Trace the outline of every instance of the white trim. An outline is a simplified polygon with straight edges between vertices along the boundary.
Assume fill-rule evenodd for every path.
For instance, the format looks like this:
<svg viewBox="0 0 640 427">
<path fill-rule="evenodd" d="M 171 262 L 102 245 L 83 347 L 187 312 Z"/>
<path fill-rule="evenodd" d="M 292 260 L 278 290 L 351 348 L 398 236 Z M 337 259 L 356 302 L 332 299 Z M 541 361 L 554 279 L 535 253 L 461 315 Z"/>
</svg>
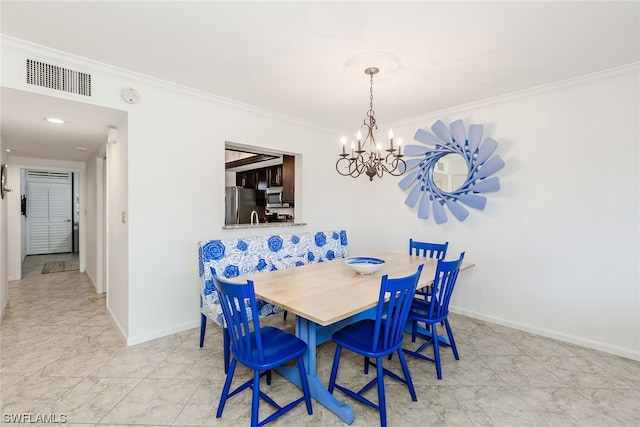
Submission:
<svg viewBox="0 0 640 427">
<path fill-rule="evenodd" d="M 89 74 L 96 73 L 141 84 L 155 86 L 159 88 L 197 97 L 206 100 L 248 112 L 265 116 L 269 118 L 282 121 L 333 134 L 337 132 L 334 128 L 261 108 L 235 100 L 197 90 L 159 79 L 61 51 L 15 38 L 1 35 L 0 39 L 2 50 L 6 50 L 20 55 L 51 62 L 63 67 L 76 67 Z M 463 111 L 501 103 L 534 95 L 572 87 L 594 84 L 600 81 L 626 77 L 630 75 L 640 74 L 640 61 L 629 64 L 577 77 L 571 78 L 510 93 L 419 115 L 389 123 L 389 127 L 399 127 L 419 121 L 427 121 L 434 116 L 448 115 L 452 113 L 458 114 Z M 63 93 L 59 96 L 77 100 L 77 96 L 70 96 Z M 89 97 L 82 97 L 89 101 L 94 101 Z M 50 94 L 49 90 L 41 92 Z"/>
<path fill-rule="evenodd" d="M 606 70 L 559 81 L 497 96 L 432 112 L 427 113 L 390 123 L 388 127 L 397 128 L 417 122 L 424 121 L 429 122 L 435 116 L 459 115 L 464 112 L 469 110 L 478 109 L 515 100 L 564 89 L 594 84 L 603 81 L 623 78 L 634 75 L 640 75 L 640 62 L 635 62 L 630 64 Z"/>
<path fill-rule="evenodd" d="M 131 344 L 128 344 L 128 335 L 117 320 L 117 318 L 114 314 L 110 308 L 108 304 L 107 303 L 106 308 L 106 309 L 113 323 L 117 330 L 120 334 L 126 346 Z"/>
<path fill-rule="evenodd" d="M 94 280 L 95 289 L 98 294 L 102 294 L 106 291 L 105 286 L 105 272 L 106 268 L 105 255 L 106 251 L 105 236 L 105 217 L 106 211 L 105 196 L 105 158 L 99 157 L 96 163 L 96 186 L 95 190 L 96 194 L 96 243 L 95 241 L 96 249 L 95 255 L 96 257 L 96 276 Z"/>
<path fill-rule="evenodd" d="M 7 225 L 7 249 L 8 255 L 6 267 L 6 272 L 8 281 L 18 280 L 21 279 L 21 215 L 21 202 L 20 198 L 21 190 L 20 167 L 11 162 L 11 158 L 7 158 L 6 162 L 8 166 L 7 179 L 13 191 L 5 195 L 5 199 L 7 203 L 7 213 L 6 217 Z"/>
<path fill-rule="evenodd" d="M 49 254 L 53 252 L 73 252 L 73 219 L 74 215 L 73 208 L 74 195 L 72 189 L 72 172 L 59 173 L 67 178 L 63 180 L 43 178 L 39 176 L 35 178 L 29 175 L 35 169 L 27 169 L 26 187 L 24 191 L 29 201 L 28 205 L 28 214 L 26 220 L 26 234 L 26 255 L 36 255 Z M 56 247 L 55 251 L 51 251 L 52 244 Z"/>
<path fill-rule="evenodd" d="M 127 338 L 127 346 L 130 346 L 142 343 L 174 334 L 186 331 L 200 326 L 200 320 L 192 322 L 187 322 L 175 327 L 165 329 L 153 332 L 153 333 L 140 336 L 132 337 Z"/>
<path fill-rule="evenodd" d="M 572 335 L 558 333 L 554 331 L 512 321 L 474 311 L 462 309 L 458 307 L 450 306 L 450 311 L 454 313 L 495 324 L 545 337 L 584 347 L 635 360 L 640 361 L 640 351 L 629 351 L 626 349 L 614 346 L 606 345 L 596 341 L 583 339 Z"/>
<path fill-rule="evenodd" d="M 335 133 L 335 129 L 295 117 L 271 111 L 235 100 L 193 89 L 146 75 L 64 52 L 3 35 L 0 38 L 1 49 L 34 59 L 52 63 L 67 68 L 72 68 L 76 67 L 87 73 L 92 74 L 94 86 L 98 84 L 96 73 L 118 79 L 127 80 L 133 84 L 150 85 L 163 89 L 200 98 L 209 101 L 251 113 L 261 115 L 271 119 L 278 120 L 316 130 Z M 78 100 L 77 95 L 68 98 Z M 51 94 L 49 89 L 44 93 Z M 82 97 L 89 100 L 93 97 Z M 33 85 L 28 85 L 30 89 Z M 64 93 L 59 94 L 64 97 Z"/>
<path fill-rule="evenodd" d="M 52 62 L 63 67 L 77 67 L 88 73 L 98 73 L 120 79 L 130 80 L 136 83 L 155 86 L 160 88 L 194 96 L 241 110 L 313 129 L 330 133 L 335 133 L 336 129 L 294 117 L 264 109 L 224 97 L 211 94 L 103 63 L 1 34 L 0 39 L 0 51 L 5 50 L 21 55 Z M 389 123 L 389 127 L 399 127 L 419 121 L 427 121 L 434 116 L 439 116 L 487 106 L 534 95 L 571 87 L 593 84 L 603 80 L 610 80 L 640 73 L 640 61 L 625 65 L 585 75 L 534 87 L 506 94 L 419 115 Z M 74 96 L 68 99 L 78 99 Z"/>
</svg>

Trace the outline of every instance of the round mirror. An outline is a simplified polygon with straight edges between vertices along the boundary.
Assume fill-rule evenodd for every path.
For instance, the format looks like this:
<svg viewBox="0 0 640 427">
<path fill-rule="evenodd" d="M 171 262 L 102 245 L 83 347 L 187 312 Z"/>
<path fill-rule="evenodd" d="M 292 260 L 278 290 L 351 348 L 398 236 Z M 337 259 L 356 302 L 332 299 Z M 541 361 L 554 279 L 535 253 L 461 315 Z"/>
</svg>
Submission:
<svg viewBox="0 0 640 427">
<path fill-rule="evenodd" d="M 504 161 L 497 155 L 493 155 L 498 143 L 489 137 L 482 141 L 483 125 L 471 125 L 467 134 L 461 120 L 453 121 L 449 128 L 439 119 L 431 128 L 434 135 L 423 129 L 417 129 L 414 139 L 419 145 L 404 145 L 404 155 L 413 158 L 406 160 L 407 175 L 397 184 L 401 189 L 409 191 L 404 203 L 410 207 L 418 206 L 418 217 L 427 219 L 432 214 L 437 224 L 447 221 L 446 207 L 460 222 L 468 216 L 469 212 L 463 205 L 477 209 L 484 209 L 487 198 L 480 193 L 498 191 L 500 187 L 499 178 L 490 176 L 504 167 Z"/>
<path fill-rule="evenodd" d="M 468 166 L 465 159 L 460 154 L 454 153 L 449 153 L 439 159 L 434 166 L 432 179 L 435 186 L 443 192 L 451 193 L 463 186 L 468 176 Z"/>
</svg>

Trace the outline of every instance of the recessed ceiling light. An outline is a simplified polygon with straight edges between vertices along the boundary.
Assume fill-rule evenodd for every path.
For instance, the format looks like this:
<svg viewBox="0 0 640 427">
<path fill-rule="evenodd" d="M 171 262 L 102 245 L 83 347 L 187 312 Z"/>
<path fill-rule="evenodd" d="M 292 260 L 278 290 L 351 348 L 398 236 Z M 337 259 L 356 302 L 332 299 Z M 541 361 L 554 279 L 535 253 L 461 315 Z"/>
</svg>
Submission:
<svg viewBox="0 0 640 427">
<path fill-rule="evenodd" d="M 82 151 L 87 151 L 87 148 L 85 147 L 76 147 L 75 150 Z"/>
<path fill-rule="evenodd" d="M 65 122 L 64 120 L 56 118 L 46 118 L 46 122 L 47 121 L 51 123 L 58 124 L 64 124 Z"/>
<path fill-rule="evenodd" d="M 13 150 L 9 148 L 6 148 L 6 152 L 12 152 Z"/>
</svg>

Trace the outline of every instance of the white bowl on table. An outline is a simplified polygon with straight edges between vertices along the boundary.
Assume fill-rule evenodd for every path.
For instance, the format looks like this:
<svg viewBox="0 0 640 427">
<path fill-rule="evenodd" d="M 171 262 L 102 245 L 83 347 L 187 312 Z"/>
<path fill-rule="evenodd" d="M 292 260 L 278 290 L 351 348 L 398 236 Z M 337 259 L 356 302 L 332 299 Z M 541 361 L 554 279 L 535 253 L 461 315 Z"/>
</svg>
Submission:
<svg viewBox="0 0 640 427">
<path fill-rule="evenodd" d="M 368 257 L 351 257 L 346 259 L 345 263 L 349 266 L 359 274 L 368 275 L 372 274 L 382 267 L 386 261 L 378 258 Z"/>
</svg>

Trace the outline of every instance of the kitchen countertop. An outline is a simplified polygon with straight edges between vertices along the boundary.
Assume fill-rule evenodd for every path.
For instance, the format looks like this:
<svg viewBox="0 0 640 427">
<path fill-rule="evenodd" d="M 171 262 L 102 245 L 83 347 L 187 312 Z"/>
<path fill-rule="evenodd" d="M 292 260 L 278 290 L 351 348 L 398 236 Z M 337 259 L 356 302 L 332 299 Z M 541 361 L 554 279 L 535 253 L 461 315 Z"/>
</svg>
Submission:
<svg viewBox="0 0 640 427">
<path fill-rule="evenodd" d="M 308 223 L 301 223 L 290 221 L 282 221 L 280 222 L 265 223 L 253 224 L 232 224 L 223 226 L 222 228 L 227 230 L 232 229 L 260 228 L 281 227 L 302 226 L 306 226 Z"/>
</svg>

